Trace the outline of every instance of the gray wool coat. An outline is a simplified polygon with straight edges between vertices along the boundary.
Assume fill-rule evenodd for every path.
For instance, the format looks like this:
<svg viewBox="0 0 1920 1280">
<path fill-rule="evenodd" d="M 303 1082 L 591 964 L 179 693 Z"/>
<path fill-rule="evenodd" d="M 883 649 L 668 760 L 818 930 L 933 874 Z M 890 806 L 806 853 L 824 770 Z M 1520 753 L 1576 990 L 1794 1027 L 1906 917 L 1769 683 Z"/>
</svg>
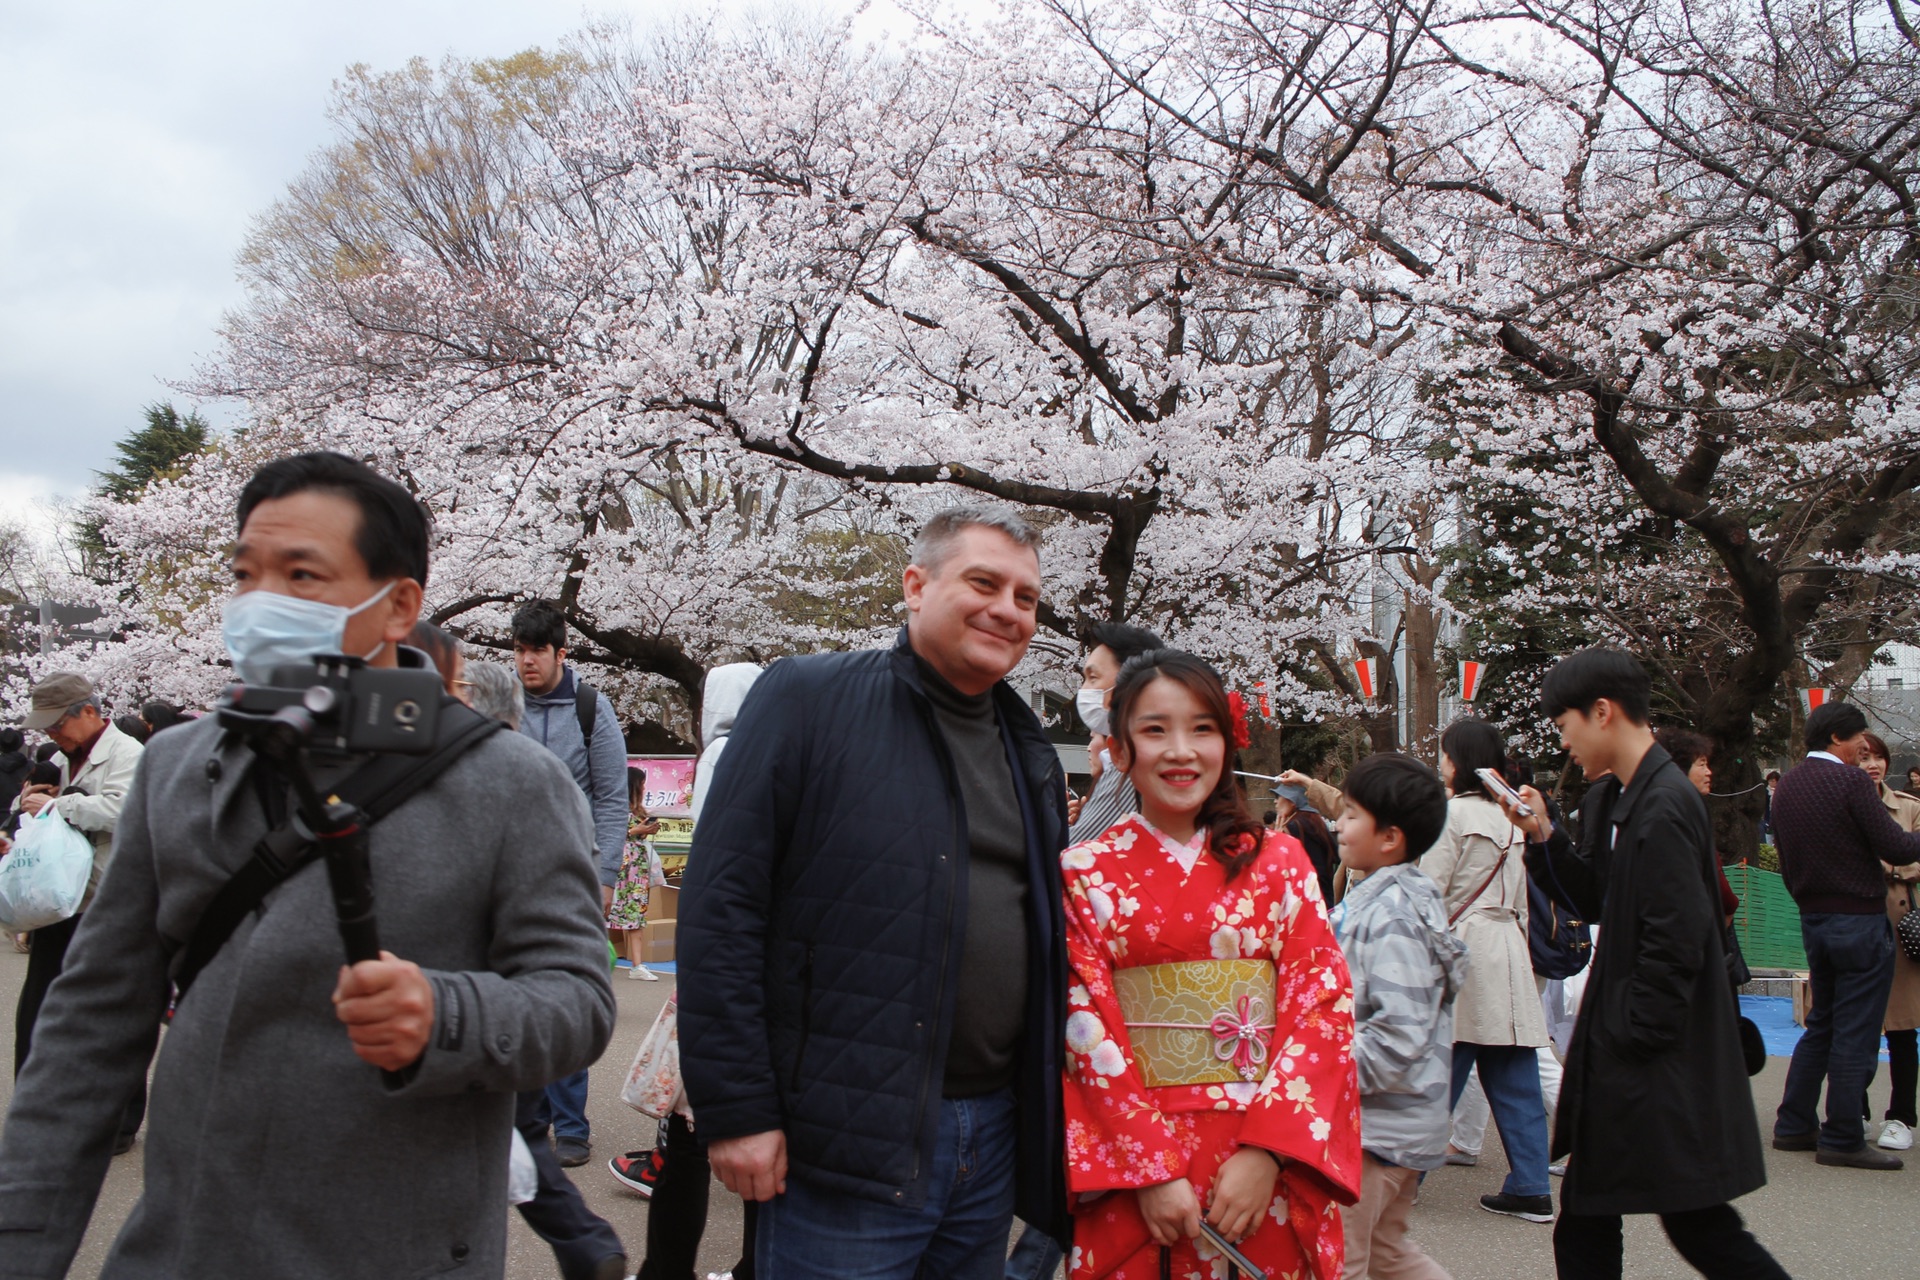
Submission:
<svg viewBox="0 0 1920 1280">
<path fill-rule="evenodd" d="M 608 1043 L 615 1014 L 587 806 L 562 763 L 523 735 L 496 732 L 372 830 L 372 862 L 382 946 L 426 970 L 436 1001 L 431 1044 L 404 1085 L 357 1059 L 329 1001 L 344 957 L 323 865 L 314 863 L 280 885 L 240 927 L 181 1002 L 159 1050 L 144 1144 L 145 1193 L 112 1246 L 104 1278 L 396 1280 L 413 1276 L 497 1277 L 504 1273 L 506 1184 L 514 1094 L 590 1065 Z M 213 893 L 245 860 L 266 826 L 245 746 L 226 742 L 212 717 L 156 737 L 140 766 L 119 825 L 112 865 L 52 988 L 0 1137 L 0 1278 L 62 1277 L 74 1256 L 101 1187 L 120 1113 L 147 1067 L 168 1002 L 168 959 Z"/>
</svg>

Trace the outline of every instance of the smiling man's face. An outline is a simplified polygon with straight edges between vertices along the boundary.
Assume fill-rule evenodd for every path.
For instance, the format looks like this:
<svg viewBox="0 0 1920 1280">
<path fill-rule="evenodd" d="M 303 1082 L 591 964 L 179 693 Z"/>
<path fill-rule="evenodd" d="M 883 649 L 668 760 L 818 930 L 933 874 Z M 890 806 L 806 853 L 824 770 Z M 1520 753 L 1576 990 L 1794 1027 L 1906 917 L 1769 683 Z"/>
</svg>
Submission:
<svg viewBox="0 0 1920 1280">
<path fill-rule="evenodd" d="M 1036 629 L 1041 583 L 1037 554 L 996 528 L 972 524 L 959 531 L 941 562 L 933 568 L 910 564 L 903 579 L 912 649 L 962 694 L 978 695 L 1011 672 L 1024 656 Z"/>
</svg>

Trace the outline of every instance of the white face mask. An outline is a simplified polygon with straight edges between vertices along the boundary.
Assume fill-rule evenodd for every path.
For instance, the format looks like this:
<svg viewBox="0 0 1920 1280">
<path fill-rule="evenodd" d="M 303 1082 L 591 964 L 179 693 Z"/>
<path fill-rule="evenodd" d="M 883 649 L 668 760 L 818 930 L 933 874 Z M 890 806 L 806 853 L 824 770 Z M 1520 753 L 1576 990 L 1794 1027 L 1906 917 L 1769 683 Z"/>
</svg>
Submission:
<svg viewBox="0 0 1920 1280">
<path fill-rule="evenodd" d="M 1076 695 L 1076 708 L 1082 721 L 1093 734 L 1104 736 L 1109 734 L 1109 713 L 1106 703 L 1109 694 L 1108 690 L 1081 688 Z"/>
<path fill-rule="evenodd" d="M 260 590 L 239 595 L 227 601 L 223 617 L 223 640 L 240 681 L 252 684 L 268 683 L 275 667 L 308 664 L 317 656 L 342 653 L 347 621 L 384 599 L 396 584 L 391 581 L 371 598 L 352 608 Z M 384 640 L 363 657 L 370 662 L 387 645 Z"/>
</svg>

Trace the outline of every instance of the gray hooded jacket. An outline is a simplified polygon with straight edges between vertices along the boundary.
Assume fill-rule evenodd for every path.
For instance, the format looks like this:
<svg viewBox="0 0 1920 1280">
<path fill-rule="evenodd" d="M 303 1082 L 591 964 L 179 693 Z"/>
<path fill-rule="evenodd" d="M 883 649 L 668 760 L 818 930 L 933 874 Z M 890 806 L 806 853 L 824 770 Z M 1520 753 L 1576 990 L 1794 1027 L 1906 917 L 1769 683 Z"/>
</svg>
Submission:
<svg viewBox="0 0 1920 1280">
<path fill-rule="evenodd" d="M 601 885 L 616 885 L 624 858 L 629 817 L 626 746 L 619 716 L 604 693 L 594 691 L 598 701 L 591 746 L 584 741 L 575 704 L 578 677 L 571 665 L 566 665 L 558 685 L 544 696 L 527 692 L 520 731 L 559 757 L 588 801 L 595 833 L 595 856 Z"/>
<path fill-rule="evenodd" d="M 1362 1147 L 1376 1158 L 1401 1167 L 1426 1170 L 1443 1165 L 1449 1130 L 1454 1001 L 1467 975 L 1467 947 L 1449 932 L 1444 902 L 1436 885 L 1416 864 L 1400 864 L 1377 870 L 1347 892 L 1341 940 L 1354 983 L 1354 1055 L 1362 1097 Z"/>
</svg>

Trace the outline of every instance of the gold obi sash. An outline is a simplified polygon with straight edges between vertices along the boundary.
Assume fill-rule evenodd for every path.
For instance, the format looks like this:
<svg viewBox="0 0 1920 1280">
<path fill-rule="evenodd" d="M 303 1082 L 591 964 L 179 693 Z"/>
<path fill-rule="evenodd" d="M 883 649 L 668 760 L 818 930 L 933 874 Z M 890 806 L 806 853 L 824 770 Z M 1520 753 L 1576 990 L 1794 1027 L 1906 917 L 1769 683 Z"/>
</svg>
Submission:
<svg viewBox="0 0 1920 1280">
<path fill-rule="evenodd" d="M 1237 959 L 1180 962 L 1115 970 L 1114 984 L 1136 1060 L 1148 1087 L 1251 1082 L 1263 1077 L 1272 1033 L 1276 980 L 1275 966 L 1270 960 Z"/>
</svg>

